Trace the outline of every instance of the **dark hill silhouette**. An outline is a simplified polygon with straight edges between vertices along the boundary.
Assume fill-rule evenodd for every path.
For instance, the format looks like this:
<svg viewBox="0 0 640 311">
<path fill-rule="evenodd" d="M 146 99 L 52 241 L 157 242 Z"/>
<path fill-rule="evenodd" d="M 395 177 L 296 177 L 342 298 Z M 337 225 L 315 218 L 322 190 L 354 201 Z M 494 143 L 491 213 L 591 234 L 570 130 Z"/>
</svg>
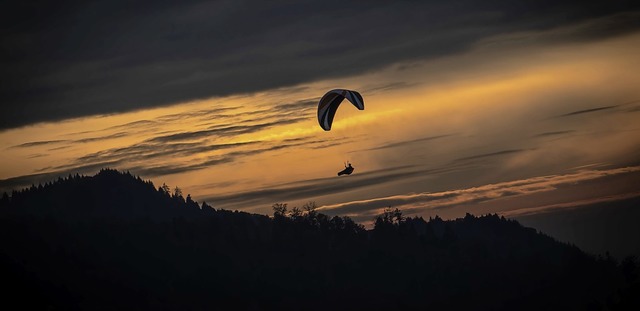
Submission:
<svg viewBox="0 0 640 311">
<path fill-rule="evenodd" d="M 2 303 L 22 309 L 80 310 L 477 310 L 607 310 L 638 309 L 639 290 L 637 261 L 631 257 L 619 264 L 609 257 L 594 257 L 511 220 L 493 215 L 477 217 L 471 215 L 455 220 L 404 218 L 400 210 L 388 209 L 375 219 L 375 229 L 367 230 L 347 217 L 333 217 L 317 212 L 313 203 L 289 209 L 286 204 L 274 204 L 274 217 L 215 209 L 183 197 L 180 188 L 158 187 L 133 175 L 112 170 L 103 170 L 93 177 L 73 176 L 3 196 L 0 200 L 0 261 L 5 288 Z"/>
</svg>

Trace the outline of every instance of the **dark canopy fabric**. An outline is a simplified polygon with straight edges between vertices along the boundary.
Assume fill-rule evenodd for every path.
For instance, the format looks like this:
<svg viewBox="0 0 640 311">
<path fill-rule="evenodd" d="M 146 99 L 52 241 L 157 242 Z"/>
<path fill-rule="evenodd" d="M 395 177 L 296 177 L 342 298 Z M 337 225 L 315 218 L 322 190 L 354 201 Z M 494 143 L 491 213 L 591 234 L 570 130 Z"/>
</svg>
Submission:
<svg viewBox="0 0 640 311">
<path fill-rule="evenodd" d="M 356 107 L 360 110 L 364 110 L 364 102 L 362 97 L 358 92 L 344 89 L 335 89 L 326 93 L 319 102 L 318 109 L 318 121 L 320 125 L 325 131 L 329 131 L 331 128 L 335 114 L 339 106 L 343 101 L 346 98 Z"/>
</svg>

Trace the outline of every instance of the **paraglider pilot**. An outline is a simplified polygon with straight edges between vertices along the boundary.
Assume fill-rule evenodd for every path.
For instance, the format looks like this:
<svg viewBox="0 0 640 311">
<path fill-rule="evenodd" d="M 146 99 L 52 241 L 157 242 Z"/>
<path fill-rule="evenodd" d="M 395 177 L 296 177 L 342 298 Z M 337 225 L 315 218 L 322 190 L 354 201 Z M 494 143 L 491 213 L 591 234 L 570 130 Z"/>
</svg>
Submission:
<svg viewBox="0 0 640 311">
<path fill-rule="evenodd" d="M 345 165 L 345 169 L 339 172 L 338 171 L 338 176 L 345 175 L 349 175 L 353 172 L 354 168 L 355 167 L 352 167 L 351 163 L 348 163 L 348 167 L 347 165 Z"/>
</svg>

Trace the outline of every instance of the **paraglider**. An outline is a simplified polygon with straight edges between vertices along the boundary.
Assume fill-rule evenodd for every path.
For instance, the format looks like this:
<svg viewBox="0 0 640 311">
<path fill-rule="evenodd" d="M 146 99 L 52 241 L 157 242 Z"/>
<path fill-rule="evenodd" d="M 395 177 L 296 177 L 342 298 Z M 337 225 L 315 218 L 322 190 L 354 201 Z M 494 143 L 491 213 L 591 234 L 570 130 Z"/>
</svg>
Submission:
<svg viewBox="0 0 640 311">
<path fill-rule="evenodd" d="M 349 175 L 353 172 L 354 168 L 355 167 L 352 167 L 351 163 L 348 163 L 348 167 L 347 165 L 345 165 L 345 169 L 337 173 L 339 174 L 336 175 L 340 176 L 345 175 Z"/>
<path fill-rule="evenodd" d="M 344 89 L 335 89 L 328 92 L 320 99 L 318 107 L 318 121 L 321 127 L 326 131 L 330 130 L 336 112 L 339 106 L 346 97 L 354 106 L 360 110 L 364 110 L 364 102 L 362 97 L 358 92 Z"/>
<path fill-rule="evenodd" d="M 336 111 L 345 98 L 349 100 L 357 109 L 364 110 L 364 101 L 360 93 L 352 90 L 340 89 L 334 89 L 329 91 L 320 99 L 317 112 L 319 125 L 326 131 L 330 131 Z M 348 162 L 348 167 L 345 163 L 345 169 L 337 173 L 338 176 L 346 175 L 350 175 L 354 170 L 353 166 Z"/>
</svg>

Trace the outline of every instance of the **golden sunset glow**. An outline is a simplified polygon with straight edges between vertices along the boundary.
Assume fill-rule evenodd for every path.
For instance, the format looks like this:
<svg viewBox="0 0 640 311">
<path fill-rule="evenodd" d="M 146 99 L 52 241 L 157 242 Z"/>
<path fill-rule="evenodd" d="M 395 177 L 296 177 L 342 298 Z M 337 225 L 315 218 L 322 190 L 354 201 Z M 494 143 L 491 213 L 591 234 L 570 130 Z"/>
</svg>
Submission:
<svg viewBox="0 0 640 311">
<path fill-rule="evenodd" d="M 579 166 L 602 170 L 631 163 L 639 156 L 640 67 L 636 55 L 640 54 L 640 35 L 631 35 L 596 42 L 535 46 L 525 49 L 504 50 L 499 38 L 479 45 L 467 53 L 414 63 L 410 66 L 392 65 L 381 71 L 237 96 L 211 98 L 159 108 L 33 125 L 0 132 L 2 152 L 0 174 L 5 190 L 76 172 L 91 174 L 105 166 L 129 171 L 160 185 L 179 186 L 196 199 L 218 207 L 268 213 L 273 202 L 296 204 L 313 201 L 326 207 L 378 200 L 415 193 L 456 190 L 491 183 L 573 172 Z M 361 91 L 367 108 L 362 112 L 345 103 L 337 112 L 333 129 L 327 133 L 318 127 L 316 116 L 317 101 L 324 91 L 341 86 Z M 357 174 L 337 180 L 334 175 L 347 160 L 354 164 Z M 411 204 L 416 213 L 422 213 L 433 203 L 418 201 Z M 339 187 L 350 182 L 363 183 L 347 192 Z M 407 177 L 394 179 L 382 177 L 401 172 Z M 33 175 L 21 185 L 15 177 Z M 366 181 L 381 175 L 381 182 Z M 260 198 L 249 195 L 254 192 L 262 194 Z"/>
</svg>

